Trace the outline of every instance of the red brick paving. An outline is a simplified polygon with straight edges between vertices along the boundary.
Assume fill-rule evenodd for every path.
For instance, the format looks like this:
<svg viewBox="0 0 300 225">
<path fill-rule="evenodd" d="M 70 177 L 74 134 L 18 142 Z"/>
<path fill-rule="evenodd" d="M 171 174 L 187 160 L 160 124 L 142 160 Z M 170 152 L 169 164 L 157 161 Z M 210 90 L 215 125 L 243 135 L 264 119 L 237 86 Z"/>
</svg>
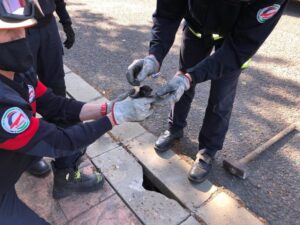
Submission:
<svg viewBox="0 0 300 225">
<path fill-rule="evenodd" d="M 25 173 L 24 173 L 16 185 L 18 196 L 31 208 L 38 214 L 53 225 L 79 224 L 82 225 L 98 225 L 102 224 L 109 225 L 141 225 L 139 221 L 131 211 L 114 191 L 107 181 L 102 190 L 86 194 L 74 194 L 58 201 L 55 201 L 52 197 L 52 192 L 53 176 L 52 174 L 44 178 L 37 178 Z M 87 173 L 91 173 L 95 169 L 89 161 L 86 161 L 82 164 L 84 167 L 80 169 L 83 170 Z"/>
<path fill-rule="evenodd" d="M 117 195 L 115 195 L 81 215 L 69 223 L 69 225 L 141 225 L 141 224 L 130 210 L 126 206 Z"/>
</svg>

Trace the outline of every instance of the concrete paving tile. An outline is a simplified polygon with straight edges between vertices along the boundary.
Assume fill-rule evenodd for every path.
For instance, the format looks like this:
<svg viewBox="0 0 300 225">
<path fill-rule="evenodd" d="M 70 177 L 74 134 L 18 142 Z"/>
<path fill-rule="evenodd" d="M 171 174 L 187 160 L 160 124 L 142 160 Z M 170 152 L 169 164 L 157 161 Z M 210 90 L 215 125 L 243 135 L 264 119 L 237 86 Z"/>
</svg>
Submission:
<svg viewBox="0 0 300 225">
<path fill-rule="evenodd" d="M 125 123 L 115 127 L 111 130 L 111 134 L 117 139 L 124 144 L 131 140 L 132 139 L 146 132 L 146 131 L 140 124 L 136 123 Z"/>
<path fill-rule="evenodd" d="M 142 168 L 133 157 L 126 150 L 121 147 L 119 147 L 97 157 L 93 159 L 94 164 L 100 166 L 106 178 L 126 203 L 136 214 L 144 224 L 155 225 L 178 224 L 189 216 L 189 213 L 174 200 L 170 199 L 159 193 L 152 191 L 148 191 L 143 188 L 143 173 Z"/>
<path fill-rule="evenodd" d="M 141 224 L 134 214 L 133 214 L 116 194 L 108 199 L 102 202 L 88 211 L 80 215 L 80 216 L 69 222 L 69 225 L 141 225 Z"/>
<path fill-rule="evenodd" d="M 190 216 L 187 220 L 180 224 L 181 225 L 201 225 L 201 223 L 197 221 L 194 217 Z"/>
<path fill-rule="evenodd" d="M 65 79 L 67 90 L 67 91 L 69 94 L 70 95 L 77 100 L 85 102 L 89 102 L 102 97 L 102 95 L 85 81 L 79 76 L 76 74 L 72 72 L 69 73 L 65 75 Z"/>
<path fill-rule="evenodd" d="M 106 181 L 102 189 L 94 192 L 78 194 L 75 194 L 59 200 L 59 203 L 68 221 L 74 218 L 80 214 L 88 210 L 102 201 L 108 198 L 114 194 L 115 194 L 114 190 L 111 187 Z M 80 166 L 85 165 L 84 167 L 80 169 L 80 170 L 86 174 L 92 174 L 95 169 L 89 160 L 84 161 Z"/>
<path fill-rule="evenodd" d="M 101 137 L 101 138 L 96 141 L 91 145 L 87 148 L 87 155 L 91 158 L 93 158 L 104 153 L 113 149 L 119 146 L 108 134 L 106 134 Z"/>
<path fill-rule="evenodd" d="M 66 224 L 67 220 L 57 201 L 52 198 L 52 190 L 53 178 L 52 174 L 46 177 L 42 178 L 37 178 L 30 175 L 26 173 L 24 173 L 16 184 L 16 188 L 19 198 L 24 202 L 40 216 L 52 224 L 59 225 Z"/>
<path fill-rule="evenodd" d="M 66 74 L 71 72 L 70 68 L 65 65 L 64 66 L 63 65 L 65 74 Z"/>
<path fill-rule="evenodd" d="M 189 209 L 193 211 L 209 198 L 218 188 L 212 184 L 208 180 L 200 184 L 194 184 L 188 181 L 187 175 L 190 167 L 187 163 L 179 158 L 174 152 L 170 151 L 160 154 L 156 153 L 154 149 L 154 145 L 156 137 L 148 132 L 130 141 L 127 146 L 128 150 L 132 152 L 135 157 L 147 168 L 150 178 L 160 188 L 163 193 L 168 193 L 173 196 L 174 196 Z"/>
<path fill-rule="evenodd" d="M 98 191 L 76 195 L 69 196 L 58 201 L 67 219 L 70 220 L 74 218 L 80 214 L 88 210 L 102 201 L 108 198 L 114 194 L 115 193 L 108 183 L 106 181 L 102 189 Z"/>
<path fill-rule="evenodd" d="M 205 205 L 199 208 L 196 215 L 203 219 L 207 224 L 212 225 L 261 225 L 265 224 L 253 215 L 253 214 L 243 207 L 234 199 L 225 193 L 221 192 L 215 196 Z"/>
<path fill-rule="evenodd" d="M 100 98 L 90 102 L 91 103 L 99 104 L 100 105 L 109 101 L 106 97 L 102 97 Z"/>
</svg>

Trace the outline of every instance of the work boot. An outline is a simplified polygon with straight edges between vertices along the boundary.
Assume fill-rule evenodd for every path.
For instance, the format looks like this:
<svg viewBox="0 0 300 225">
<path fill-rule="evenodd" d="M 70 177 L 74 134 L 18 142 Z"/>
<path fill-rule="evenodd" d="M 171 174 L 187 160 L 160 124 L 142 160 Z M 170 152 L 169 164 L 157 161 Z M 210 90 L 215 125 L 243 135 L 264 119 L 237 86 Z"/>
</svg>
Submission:
<svg viewBox="0 0 300 225">
<path fill-rule="evenodd" d="M 51 170 L 50 166 L 49 165 L 44 159 L 40 159 L 40 160 L 30 167 L 27 171 L 28 172 L 32 175 L 38 177 L 43 177 L 49 174 Z"/>
<path fill-rule="evenodd" d="M 166 130 L 161 134 L 155 143 L 155 145 L 154 149 L 158 152 L 164 152 L 170 149 L 174 144 L 175 140 L 178 140 L 183 137 L 183 130 L 179 130 L 175 132 L 168 130 Z"/>
<path fill-rule="evenodd" d="M 104 178 L 101 174 L 96 172 L 90 175 L 83 174 L 83 173 L 78 170 L 80 169 L 56 169 L 52 163 L 53 174 L 54 174 L 53 194 L 53 198 L 56 199 L 60 199 L 68 196 L 74 193 L 85 193 L 94 191 L 98 190 L 102 188 L 104 183 Z"/>
<path fill-rule="evenodd" d="M 201 183 L 206 180 L 206 179 L 208 175 L 211 170 L 212 166 L 212 162 L 213 158 L 208 154 L 207 154 L 205 148 L 204 150 L 200 150 L 197 154 L 196 160 L 195 160 L 193 165 L 189 172 L 188 179 L 193 182 Z"/>
</svg>

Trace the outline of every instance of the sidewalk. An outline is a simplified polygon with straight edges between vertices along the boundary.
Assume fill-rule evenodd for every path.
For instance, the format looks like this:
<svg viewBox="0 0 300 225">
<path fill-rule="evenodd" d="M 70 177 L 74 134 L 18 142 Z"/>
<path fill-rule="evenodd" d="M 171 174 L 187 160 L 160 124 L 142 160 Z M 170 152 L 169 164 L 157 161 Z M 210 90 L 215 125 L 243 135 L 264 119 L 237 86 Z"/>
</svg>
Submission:
<svg viewBox="0 0 300 225">
<path fill-rule="evenodd" d="M 72 224 L 89 225 L 127 225 L 147 224 L 152 225 L 200 225 L 259 225 L 267 223 L 245 208 L 242 202 L 230 193 L 222 188 L 218 187 L 207 181 L 201 184 L 192 184 L 185 178 L 189 168 L 188 164 L 171 151 L 158 155 L 152 147 L 156 137 L 147 131 L 137 123 L 128 123 L 116 127 L 110 132 L 102 137 L 89 147 L 87 151 L 87 156 L 80 167 L 86 171 L 101 170 L 107 180 L 103 190 L 93 193 L 73 196 L 57 201 L 53 200 L 51 195 L 52 187 L 52 175 L 45 178 L 36 178 L 24 173 L 17 185 L 17 191 L 20 198 L 40 215 L 54 225 Z M 108 100 L 76 74 L 65 66 L 67 90 L 70 97 L 87 102 L 95 102 L 100 103 Z"/>
<path fill-rule="evenodd" d="M 103 190 L 87 194 L 77 195 L 72 196 L 56 201 L 52 197 L 52 192 L 53 176 L 52 174 L 44 178 L 37 178 L 25 173 L 21 178 L 17 184 L 17 192 L 19 196 L 27 205 L 53 225 L 62 225 L 66 224 L 75 225 L 84 225 L 82 224 L 91 225 L 95 224 L 116 225 L 122 224 L 135 225 L 140 225 L 141 223 L 129 208 L 124 203 L 116 193 L 108 182 L 105 182 Z M 87 158 L 81 165 L 82 169 L 87 172 L 92 172 L 95 168 Z"/>
</svg>

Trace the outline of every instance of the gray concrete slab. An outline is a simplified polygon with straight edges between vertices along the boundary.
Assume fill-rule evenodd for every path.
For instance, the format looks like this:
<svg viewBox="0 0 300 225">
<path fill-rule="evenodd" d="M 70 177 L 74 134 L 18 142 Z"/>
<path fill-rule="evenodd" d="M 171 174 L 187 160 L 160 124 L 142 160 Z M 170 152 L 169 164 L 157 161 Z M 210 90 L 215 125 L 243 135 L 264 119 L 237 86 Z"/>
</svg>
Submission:
<svg viewBox="0 0 300 225">
<path fill-rule="evenodd" d="M 65 65 L 64 64 L 64 68 L 63 66 L 65 74 L 70 73 L 71 72 L 70 68 Z"/>
<path fill-rule="evenodd" d="M 126 143 L 132 139 L 137 137 L 146 132 L 146 131 L 142 126 L 137 123 L 124 123 L 120 125 L 115 127 L 111 130 L 111 134 L 117 139 L 125 144 Z"/>
<path fill-rule="evenodd" d="M 191 211 L 194 211 L 214 193 L 218 188 L 208 181 L 206 181 L 201 184 L 193 184 L 188 181 L 187 174 L 191 166 L 182 160 L 173 152 L 169 151 L 159 155 L 153 148 L 156 137 L 150 133 L 146 133 L 132 140 L 128 143 L 127 147 L 144 166 L 147 170 L 150 178 L 162 191 L 174 196 Z"/>
<path fill-rule="evenodd" d="M 206 224 L 213 225 L 261 225 L 265 224 L 256 217 L 250 212 L 243 207 L 241 207 L 239 203 L 231 197 L 222 191 L 215 196 L 205 205 L 200 208 L 195 214 L 200 217 L 204 220 Z"/>
<path fill-rule="evenodd" d="M 96 100 L 91 101 L 90 103 L 93 103 L 101 105 L 101 104 L 106 103 L 110 100 L 106 99 L 108 98 L 102 97 Z"/>
<path fill-rule="evenodd" d="M 68 94 L 77 100 L 85 102 L 89 102 L 97 99 L 102 97 L 102 95 L 95 89 L 91 86 L 79 76 L 76 74 L 72 72 L 69 73 L 65 75 L 65 80 Z"/>
<path fill-rule="evenodd" d="M 176 225 L 188 218 L 190 214 L 174 200 L 170 199 L 159 193 L 152 191 L 148 191 L 143 188 L 143 172 L 142 168 L 133 157 L 126 150 L 121 147 L 119 147 L 101 155 L 93 159 L 94 164 L 101 169 L 106 178 L 116 191 L 126 203 L 135 213 L 144 224 L 149 225 Z"/>
<path fill-rule="evenodd" d="M 119 146 L 108 134 L 104 134 L 104 135 L 87 148 L 87 155 L 91 158 L 93 158 L 106 152 L 118 147 Z"/>
<path fill-rule="evenodd" d="M 190 216 L 189 218 L 179 225 L 197 225 L 201 224 L 201 223 L 197 221 L 194 217 Z"/>
</svg>

